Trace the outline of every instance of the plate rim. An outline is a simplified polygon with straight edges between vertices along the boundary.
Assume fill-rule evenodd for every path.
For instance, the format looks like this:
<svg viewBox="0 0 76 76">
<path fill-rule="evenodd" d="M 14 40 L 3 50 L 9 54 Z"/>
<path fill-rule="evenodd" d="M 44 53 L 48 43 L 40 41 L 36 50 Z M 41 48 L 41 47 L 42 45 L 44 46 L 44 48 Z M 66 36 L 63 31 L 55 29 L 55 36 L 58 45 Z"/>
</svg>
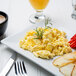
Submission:
<svg viewBox="0 0 76 76">
<path fill-rule="evenodd" d="M 57 75 L 51 72 L 47 69 L 46 68 L 39 64 L 38 63 L 23 55 L 23 54 L 19 53 L 19 51 L 7 45 L 7 43 L 5 43 L 7 39 L 8 40 L 10 38 L 18 34 L 25 30 L 25 29 L 20 31 L 20 32 L 18 32 L 5 38 L 6 38 L 1 40 L 1 43 L 3 43 L 4 45 L 8 46 L 8 48 L 11 48 L 15 52 L 23 56 L 29 60 L 41 67 L 41 68 L 45 69 L 47 71 L 50 73 L 57 76 Z M 27 29 L 27 28 L 26 28 Z M 52 62 L 51 62 L 52 63 Z M 63 75 L 62 75 L 63 76 Z"/>
</svg>

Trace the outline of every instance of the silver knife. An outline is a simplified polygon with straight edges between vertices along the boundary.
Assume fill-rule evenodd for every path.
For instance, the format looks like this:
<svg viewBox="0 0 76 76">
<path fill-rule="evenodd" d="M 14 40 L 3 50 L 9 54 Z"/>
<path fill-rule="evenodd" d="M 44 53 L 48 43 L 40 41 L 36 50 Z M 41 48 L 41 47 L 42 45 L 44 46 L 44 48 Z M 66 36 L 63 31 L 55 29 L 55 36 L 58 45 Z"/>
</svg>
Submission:
<svg viewBox="0 0 76 76">
<path fill-rule="evenodd" d="M 14 53 L 10 58 L 5 66 L 0 74 L 0 76 L 6 76 L 7 74 L 10 70 L 12 66 L 13 65 L 16 58 L 16 53 Z"/>
</svg>

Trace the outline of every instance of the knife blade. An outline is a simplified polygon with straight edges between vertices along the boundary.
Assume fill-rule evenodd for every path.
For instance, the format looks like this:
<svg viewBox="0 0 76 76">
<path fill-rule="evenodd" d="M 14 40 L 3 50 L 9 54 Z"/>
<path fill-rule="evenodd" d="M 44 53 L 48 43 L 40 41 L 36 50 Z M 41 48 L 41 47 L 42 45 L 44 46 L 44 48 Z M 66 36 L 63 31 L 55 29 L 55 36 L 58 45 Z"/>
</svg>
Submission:
<svg viewBox="0 0 76 76">
<path fill-rule="evenodd" d="M 0 74 L 0 76 L 6 76 L 8 72 L 9 72 L 11 68 L 14 63 L 14 62 L 16 59 L 16 53 L 14 53 L 9 59 L 7 63 L 3 69 Z"/>
</svg>

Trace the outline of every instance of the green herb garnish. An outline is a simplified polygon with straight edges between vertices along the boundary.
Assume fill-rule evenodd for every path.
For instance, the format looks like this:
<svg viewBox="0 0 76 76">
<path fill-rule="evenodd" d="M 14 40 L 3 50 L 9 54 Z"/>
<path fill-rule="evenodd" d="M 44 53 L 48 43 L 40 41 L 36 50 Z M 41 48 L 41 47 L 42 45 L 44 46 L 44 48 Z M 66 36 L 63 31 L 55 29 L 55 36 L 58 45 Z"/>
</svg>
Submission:
<svg viewBox="0 0 76 76">
<path fill-rule="evenodd" d="M 49 22 L 48 19 L 45 19 L 45 28 L 47 26 Z"/>
<path fill-rule="evenodd" d="M 51 24 L 52 26 L 51 20 L 48 18 L 46 18 L 45 21 L 45 27 L 49 24 Z"/>
<path fill-rule="evenodd" d="M 44 31 L 42 28 L 37 28 L 35 29 L 36 33 L 35 35 L 38 37 L 34 38 L 35 39 L 42 39 Z M 46 25 L 51 24 L 52 26 L 52 23 L 49 23 L 50 21 L 49 17 L 48 19 L 45 19 L 45 29 L 49 29 L 50 28 L 51 30 L 51 27 Z"/>
<path fill-rule="evenodd" d="M 35 34 L 37 37 L 33 39 L 42 39 L 44 31 L 42 30 L 44 29 L 40 29 L 36 28 L 35 32 L 36 30 L 36 34 Z"/>
<path fill-rule="evenodd" d="M 46 26 L 45 29 L 51 28 L 50 29 L 52 28 L 50 26 Z"/>
</svg>

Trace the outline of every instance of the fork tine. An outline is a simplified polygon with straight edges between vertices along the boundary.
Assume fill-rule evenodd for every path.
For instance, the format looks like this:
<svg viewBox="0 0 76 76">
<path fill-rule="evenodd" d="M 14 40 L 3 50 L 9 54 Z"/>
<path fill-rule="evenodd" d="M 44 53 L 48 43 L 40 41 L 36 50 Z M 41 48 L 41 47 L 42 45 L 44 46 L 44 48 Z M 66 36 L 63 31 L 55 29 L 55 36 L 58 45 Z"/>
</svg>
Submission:
<svg viewBox="0 0 76 76">
<path fill-rule="evenodd" d="M 17 75 L 18 74 L 17 71 L 17 66 L 15 61 L 15 74 Z"/>
<path fill-rule="evenodd" d="M 26 70 L 25 66 L 23 61 L 19 62 L 15 62 L 15 74 L 17 75 L 21 75 L 21 76 L 25 75 L 27 73 Z M 26 75 L 26 76 L 27 76 L 28 75 Z"/>
<path fill-rule="evenodd" d="M 22 62 L 20 62 L 20 64 L 22 75 L 23 73 Z"/>
<path fill-rule="evenodd" d="M 20 67 L 18 61 L 17 64 L 18 68 L 17 66 L 19 74 L 20 74 Z"/>
<path fill-rule="evenodd" d="M 26 74 L 27 72 L 25 66 L 23 61 L 22 60 L 23 69 Z"/>
</svg>

